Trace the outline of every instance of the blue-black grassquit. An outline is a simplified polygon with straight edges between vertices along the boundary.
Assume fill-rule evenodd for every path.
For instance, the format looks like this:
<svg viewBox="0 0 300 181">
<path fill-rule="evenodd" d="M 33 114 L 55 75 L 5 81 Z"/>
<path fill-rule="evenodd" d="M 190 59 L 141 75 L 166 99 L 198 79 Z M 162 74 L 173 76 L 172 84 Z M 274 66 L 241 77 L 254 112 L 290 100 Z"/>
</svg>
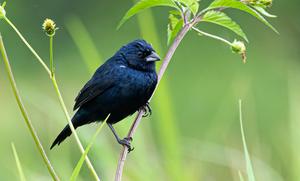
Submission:
<svg viewBox="0 0 300 181">
<path fill-rule="evenodd" d="M 155 68 L 155 62 L 161 59 L 154 50 L 151 45 L 144 40 L 135 40 L 120 48 L 114 55 L 98 68 L 90 80 L 85 85 L 79 93 L 75 100 L 74 110 L 78 109 L 72 119 L 72 122 L 75 128 L 87 124 L 98 121 L 102 121 L 110 114 L 107 123 L 112 131 L 117 140 L 120 144 L 128 146 L 130 149 L 130 141 L 126 138 L 120 139 L 116 133 L 112 125 L 120 121 L 126 117 L 132 114 L 142 107 L 148 106 L 148 100 L 151 96 L 157 84 L 157 76 Z M 56 138 L 51 147 L 51 149 L 56 145 L 58 145 L 68 137 L 72 133 L 68 124 Z"/>
</svg>

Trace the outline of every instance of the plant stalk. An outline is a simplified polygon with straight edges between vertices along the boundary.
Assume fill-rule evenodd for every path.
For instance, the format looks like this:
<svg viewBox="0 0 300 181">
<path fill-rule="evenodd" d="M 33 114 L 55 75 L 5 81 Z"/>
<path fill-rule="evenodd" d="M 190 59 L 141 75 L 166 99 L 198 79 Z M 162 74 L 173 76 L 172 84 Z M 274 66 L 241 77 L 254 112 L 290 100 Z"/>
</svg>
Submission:
<svg viewBox="0 0 300 181">
<path fill-rule="evenodd" d="M 186 34 L 191 28 L 193 25 L 193 23 L 188 23 L 184 25 L 184 26 L 178 34 L 174 40 L 167 53 L 164 59 L 158 74 L 158 82 L 156 88 L 151 97 L 149 100 L 150 101 L 156 90 L 166 70 L 166 69 L 178 46 Z M 120 154 L 120 158 L 119 159 L 115 177 L 115 181 L 121 181 L 122 179 L 122 175 L 124 166 L 128 153 L 128 148 L 124 145 L 123 148 Z M 138 113 L 129 131 L 127 136 L 128 138 L 133 137 L 134 133 L 135 133 L 137 128 L 140 123 L 141 120 L 144 113 L 145 112 L 141 109 Z"/>
<path fill-rule="evenodd" d="M 9 61 L 4 45 L 1 34 L 0 37 L 0 48 L 3 59 L 5 65 L 5 69 L 6 69 L 13 92 L 18 105 L 23 117 L 32 137 L 33 137 L 35 143 L 38 150 L 41 155 L 46 166 L 51 176 L 54 181 L 58 181 L 60 180 L 50 162 L 39 139 L 39 138 L 32 124 L 28 114 L 23 103 L 16 84 L 12 70 Z"/>
<path fill-rule="evenodd" d="M 53 39 L 52 41 L 50 37 L 50 58 L 51 70 L 48 67 L 45 62 L 37 53 L 31 46 L 12 22 L 6 17 L 4 17 L 5 21 L 10 25 L 21 39 L 25 45 L 26 45 L 33 54 L 42 65 L 50 77 L 50 79 L 51 79 L 57 95 L 59 99 L 61 105 L 67 119 L 68 123 L 75 138 L 79 148 L 82 154 L 84 153 L 84 149 L 75 130 L 70 118 L 70 116 L 66 108 L 64 101 L 62 97 L 58 86 L 56 81 L 54 73 L 53 58 Z M 96 172 L 92 165 L 90 160 L 89 159 L 87 155 L 85 158 L 85 159 L 88 166 L 95 180 L 100 181 L 100 179 L 96 173 Z"/>
<path fill-rule="evenodd" d="M 84 154 L 84 150 L 85 151 L 82 145 L 74 127 L 71 121 L 71 119 L 61 94 L 56 80 L 54 75 L 51 79 L 56 93 L 59 99 L 60 104 L 64 112 L 65 116 L 68 121 L 68 123 L 72 132 L 73 133 L 78 146 L 82 154 Z M 92 174 L 95 180 L 100 181 L 100 179 L 97 174 L 88 156 L 86 156 L 85 159 L 86 162 L 88 167 Z"/>
<path fill-rule="evenodd" d="M 49 49 L 50 54 L 49 57 L 50 61 L 50 65 L 51 77 L 54 77 L 54 69 L 53 54 L 53 40 L 54 36 L 50 36 L 49 39 L 49 44 L 50 42 Z"/>
<path fill-rule="evenodd" d="M 81 143 L 77 133 L 72 123 L 71 118 L 68 112 L 65 104 L 55 77 L 54 67 L 53 56 L 53 36 L 50 36 L 49 39 L 50 45 L 49 49 L 50 55 L 50 62 L 51 78 L 55 91 L 59 99 L 60 104 L 62 108 L 66 118 L 68 121 L 69 126 L 71 130 L 74 135 L 76 141 L 82 154 L 84 154 L 85 151 Z M 90 160 L 86 154 L 85 158 L 87 165 L 92 174 L 92 175 L 96 181 L 100 181 L 100 179 L 97 174 Z"/>
<path fill-rule="evenodd" d="M 4 19 L 14 30 L 21 39 L 23 42 L 29 49 L 41 64 L 45 70 L 46 70 L 49 75 L 51 75 L 51 71 L 50 70 L 43 60 L 42 59 L 37 53 L 26 40 L 20 32 L 10 20 L 5 16 Z"/>
</svg>

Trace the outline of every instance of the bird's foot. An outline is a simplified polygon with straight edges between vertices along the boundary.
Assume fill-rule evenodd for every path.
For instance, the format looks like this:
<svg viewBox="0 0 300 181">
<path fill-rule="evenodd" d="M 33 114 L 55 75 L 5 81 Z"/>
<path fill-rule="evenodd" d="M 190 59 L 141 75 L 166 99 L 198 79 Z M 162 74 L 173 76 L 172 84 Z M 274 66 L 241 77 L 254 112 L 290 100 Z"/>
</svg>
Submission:
<svg viewBox="0 0 300 181">
<path fill-rule="evenodd" d="M 143 117 L 151 116 L 152 114 L 152 110 L 148 101 L 145 105 L 146 106 L 142 106 L 144 107 L 142 108 L 144 112 Z"/>
<path fill-rule="evenodd" d="M 120 144 L 127 147 L 128 149 L 128 153 L 134 150 L 134 147 L 131 147 L 131 143 L 133 139 L 131 138 L 133 137 L 128 137 L 130 138 L 126 137 L 123 139 L 118 141 L 119 143 Z"/>
</svg>

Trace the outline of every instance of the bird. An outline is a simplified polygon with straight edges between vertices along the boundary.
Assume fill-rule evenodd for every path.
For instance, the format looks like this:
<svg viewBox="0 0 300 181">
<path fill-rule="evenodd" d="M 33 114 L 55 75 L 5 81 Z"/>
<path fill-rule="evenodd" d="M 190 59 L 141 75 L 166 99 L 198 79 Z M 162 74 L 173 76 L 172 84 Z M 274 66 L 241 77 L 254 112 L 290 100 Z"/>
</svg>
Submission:
<svg viewBox="0 0 300 181">
<path fill-rule="evenodd" d="M 88 82 L 83 86 L 75 100 L 75 104 L 73 108 L 76 112 L 72 118 L 71 121 L 75 129 L 84 125 L 95 122 L 101 122 L 107 118 L 107 123 L 118 143 L 128 147 L 129 151 L 132 151 L 131 142 L 132 138 L 128 138 L 120 139 L 113 126 L 114 125 L 128 116 L 133 114 L 138 110 L 143 109 L 147 111 L 151 114 L 152 111 L 148 101 L 152 95 L 156 87 L 158 78 L 155 67 L 155 62 L 160 60 L 160 57 L 149 43 L 142 39 L 137 39 L 121 47 L 116 53 L 97 69 Z M 71 128 L 67 124 L 56 138 L 50 148 L 51 149 L 55 146 L 61 144 L 66 138 L 72 134 Z"/>
</svg>

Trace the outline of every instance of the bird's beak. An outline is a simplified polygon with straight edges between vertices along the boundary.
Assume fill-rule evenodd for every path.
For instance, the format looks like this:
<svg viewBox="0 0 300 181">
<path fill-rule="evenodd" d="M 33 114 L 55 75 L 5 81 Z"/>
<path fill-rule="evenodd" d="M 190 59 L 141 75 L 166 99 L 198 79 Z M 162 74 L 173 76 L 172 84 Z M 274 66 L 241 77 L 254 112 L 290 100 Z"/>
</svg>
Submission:
<svg viewBox="0 0 300 181">
<path fill-rule="evenodd" d="M 146 61 L 148 62 L 159 61 L 160 59 L 159 55 L 155 52 L 153 50 L 150 55 L 146 57 Z"/>
</svg>

